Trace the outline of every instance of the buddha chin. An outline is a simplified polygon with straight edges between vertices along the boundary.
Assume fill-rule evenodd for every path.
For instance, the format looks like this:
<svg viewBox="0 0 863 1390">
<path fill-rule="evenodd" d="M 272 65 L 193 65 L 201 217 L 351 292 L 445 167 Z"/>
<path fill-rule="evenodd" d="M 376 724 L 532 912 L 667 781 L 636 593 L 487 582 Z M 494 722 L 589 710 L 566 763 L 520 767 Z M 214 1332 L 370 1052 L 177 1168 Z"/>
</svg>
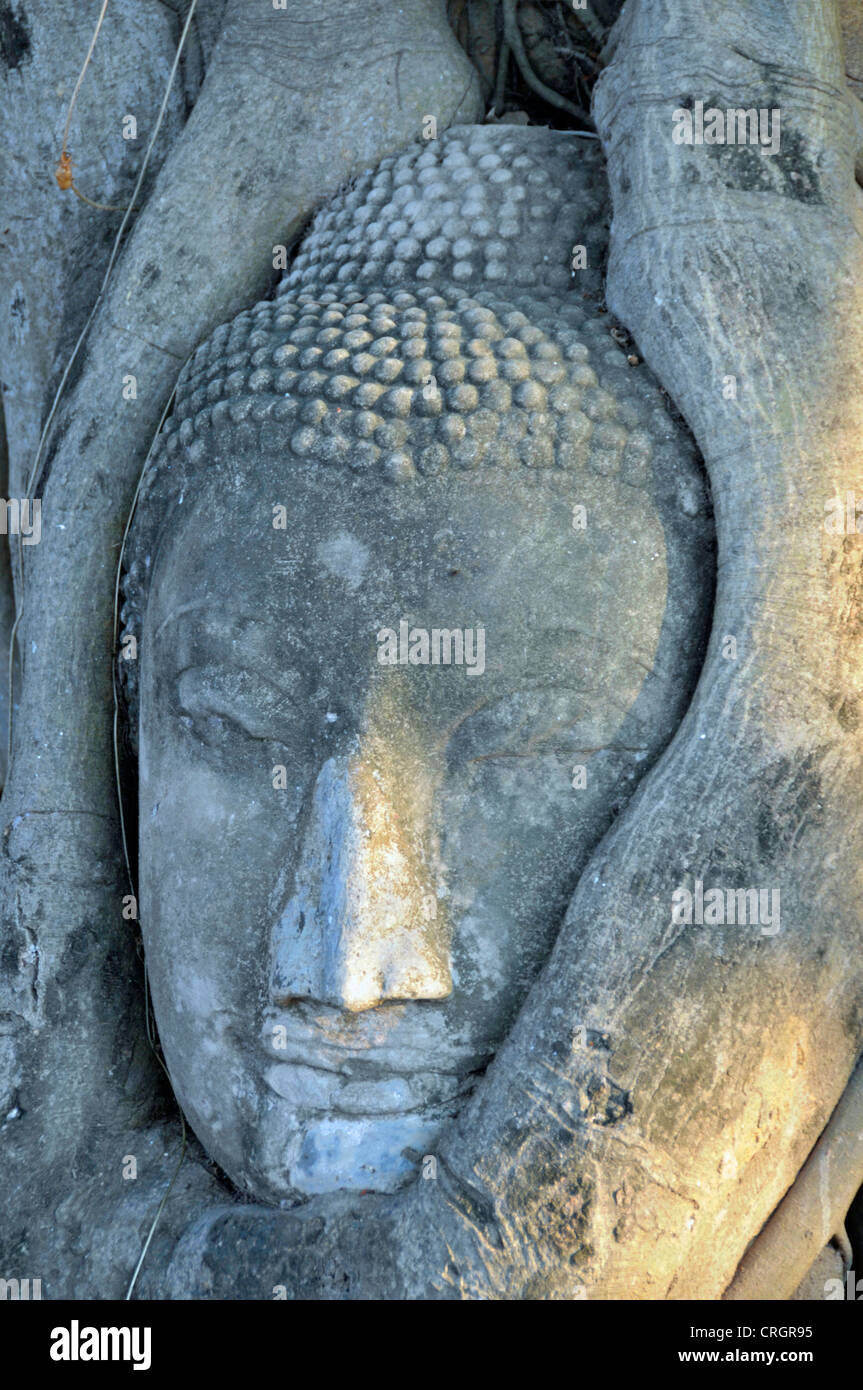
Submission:
<svg viewBox="0 0 863 1390">
<path fill-rule="evenodd" d="M 454 1115 L 490 1054 L 492 1046 L 476 1041 L 473 1050 L 446 1045 L 446 1015 L 439 1010 L 408 1002 L 393 1004 L 355 1016 L 312 1004 L 268 1014 L 264 1028 L 267 1090 L 258 1135 L 262 1169 L 270 1169 L 280 1161 L 289 1167 L 292 1185 L 309 1195 L 339 1187 L 391 1191 L 412 1174 L 417 1160 L 432 1148 L 443 1124 Z"/>
</svg>

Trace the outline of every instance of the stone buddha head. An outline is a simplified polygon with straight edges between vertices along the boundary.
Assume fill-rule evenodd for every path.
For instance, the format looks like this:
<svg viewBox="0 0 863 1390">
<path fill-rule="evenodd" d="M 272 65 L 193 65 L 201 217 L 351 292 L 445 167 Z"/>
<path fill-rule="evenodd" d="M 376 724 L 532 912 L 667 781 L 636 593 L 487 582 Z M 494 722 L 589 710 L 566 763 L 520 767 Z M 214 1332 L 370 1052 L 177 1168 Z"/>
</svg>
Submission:
<svg viewBox="0 0 863 1390">
<path fill-rule="evenodd" d="M 573 244 L 587 245 L 589 270 L 601 257 L 603 191 L 599 166 L 563 132 L 458 127 L 426 149 L 388 160 L 319 215 L 279 293 L 218 330 L 182 372 L 174 408 L 145 479 L 127 553 L 125 624 L 138 638 L 137 661 L 121 661 L 138 761 L 140 914 L 155 1013 L 175 1093 L 203 1145 L 243 1190 L 272 1203 L 340 1188 L 391 1191 L 409 1179 L 489 1065 L 546 959 L 575 884 L 604 830 L 675 729 L 694 683 L 711 594 L 710 529 L 697 460 L 643 368 L 632 369 L 571 267 Z"/>
</svg>

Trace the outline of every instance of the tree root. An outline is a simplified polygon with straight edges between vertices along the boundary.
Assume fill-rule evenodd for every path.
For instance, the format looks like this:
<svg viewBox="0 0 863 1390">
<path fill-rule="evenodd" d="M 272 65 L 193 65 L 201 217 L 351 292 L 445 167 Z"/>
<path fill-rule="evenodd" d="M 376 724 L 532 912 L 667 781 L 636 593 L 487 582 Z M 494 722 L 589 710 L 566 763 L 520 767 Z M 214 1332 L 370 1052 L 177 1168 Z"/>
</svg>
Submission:
<svg viewBox="0 0 863 1390">
<path fill-rule="evenodd" d="M 827 1242 L 835 1238 L 849 1268 L 853 1258 L 844 1226 L 845 1216 L 857 1191 L 863 1184 L 863 1061 L 856 1068 L 825 1129 L 787 1194 L 748 1248 L 723 1298 L 727 1300 L 789 1299 Z"/>
<path fill-rule="evenodd" d="M 517 16 L 517 0 L 503 0 L 503 14 L 505 39 L 524 79 L 530 88 L 546 102 L 570 114 L 581 124 L 590 125 L 589 114 L 563 96 L 549 88 L 533 71 L 527 56 Z"/>
</svg>

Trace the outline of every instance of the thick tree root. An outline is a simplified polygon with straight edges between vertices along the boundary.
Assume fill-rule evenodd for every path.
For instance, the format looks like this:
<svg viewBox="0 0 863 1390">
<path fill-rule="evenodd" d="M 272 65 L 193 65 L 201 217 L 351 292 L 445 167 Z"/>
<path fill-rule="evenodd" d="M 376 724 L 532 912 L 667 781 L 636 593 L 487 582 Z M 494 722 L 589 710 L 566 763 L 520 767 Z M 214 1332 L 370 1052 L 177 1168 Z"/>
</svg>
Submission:
<svg viewBox="0 0 863 1390">
<path fill-rule="evenodd" d="M 857 1191 L 863 1184 L 863 1065 L 858 1065 L 824 1132 L 785 1197 L 746 1252 L 724 1297 L 729 1300 L 788 1299 L 798 1286 L 828 1240 L 836 1238 L 843 1249 L 846 1264 L 850 1268 L 853 1258 L 844 1229 L 845 1216 Z"/>
</svg>

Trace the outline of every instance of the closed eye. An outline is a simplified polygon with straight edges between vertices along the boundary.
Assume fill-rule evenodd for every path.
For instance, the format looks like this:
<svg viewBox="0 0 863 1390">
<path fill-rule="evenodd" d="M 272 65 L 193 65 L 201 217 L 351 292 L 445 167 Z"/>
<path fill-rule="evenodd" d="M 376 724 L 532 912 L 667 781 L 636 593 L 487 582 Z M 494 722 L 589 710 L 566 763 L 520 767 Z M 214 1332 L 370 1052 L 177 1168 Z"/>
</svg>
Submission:
<svg viewBox="0 0 863 1390">
<path fill-rule="evenodd" d="M 224 714 L 217 714 L 211 711 L 199 711 L 193 714 L 188 712 L 181 714 L 180 722 L 196 740 L 212 748 L 226 747 L 235 742 L 238 733 L 245 737 L 257 738 L 243 724 Z"/>
<path fill-rule="evenodd" d="M 557 752 L 571 752 L 581 745 L 601 743 L 596 728 L 587 728 L 591 703 L 583 691 L 554 687 L 518 691 L 483 706 L 469 715 L 458 727 L 449 740 L 447 755 L 449 764 L 498 758 L 528 757 Z"/>
<path fill-rule="evenodd" d="M 249 672 L 231 668 L 205 667 L 186 668 L 177 678 L 177 691 L 182 723 L 210 746 L 222 746 L 238 733 L 248 738 L 266 742 L 282 742 L 295 736 L 302 724 L 288 694 L 264 679 Z"/>
</svg>

